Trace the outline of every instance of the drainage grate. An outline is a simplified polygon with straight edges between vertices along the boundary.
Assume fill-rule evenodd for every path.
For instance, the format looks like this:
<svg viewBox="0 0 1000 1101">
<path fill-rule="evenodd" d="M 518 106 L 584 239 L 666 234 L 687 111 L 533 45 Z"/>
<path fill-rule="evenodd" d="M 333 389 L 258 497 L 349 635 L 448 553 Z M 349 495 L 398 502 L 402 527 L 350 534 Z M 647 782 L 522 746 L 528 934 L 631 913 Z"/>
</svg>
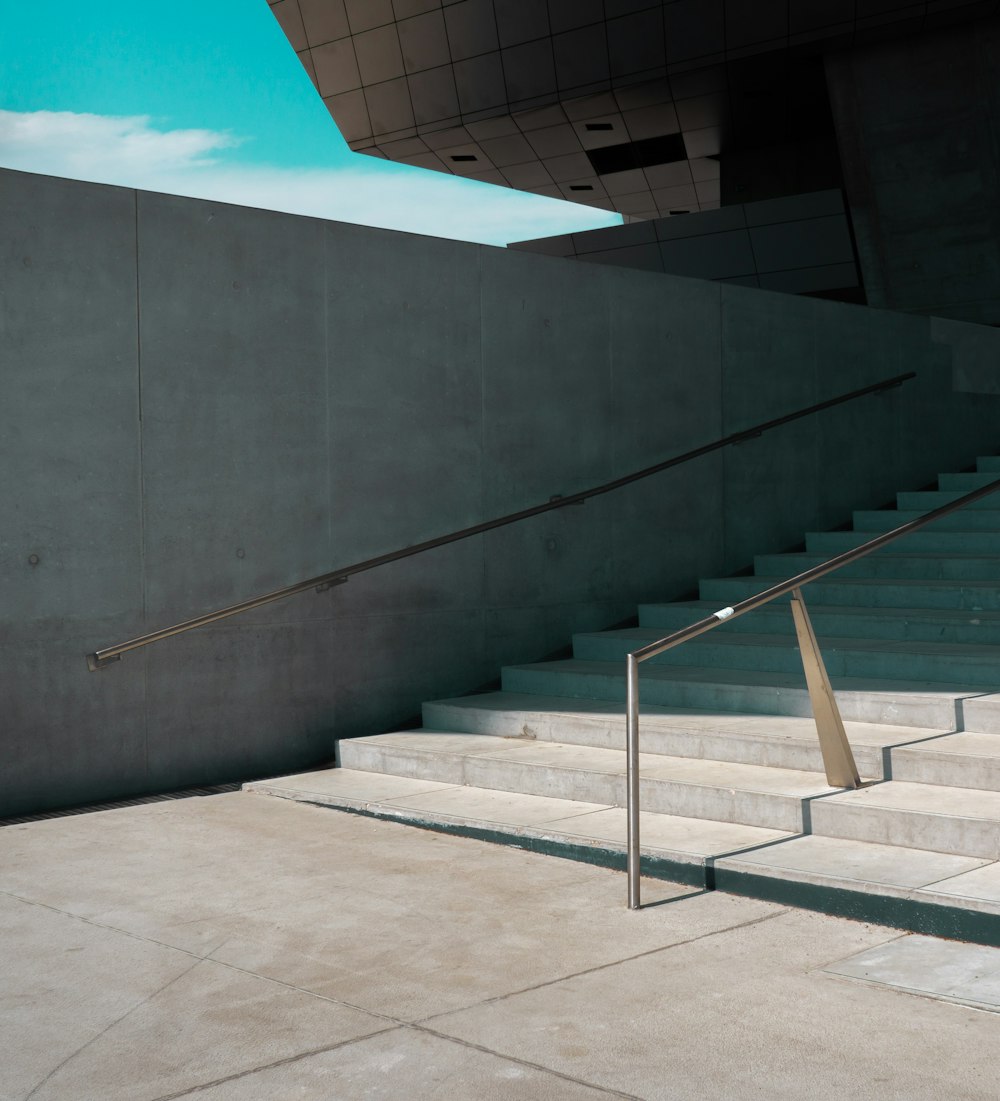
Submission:
<svg viewBox="0 0 1000 1101">
<path fill-rule="evenodd" d="M 229 783 L 215 786 L 192 788 L 172 792 L 149 795 L 117 801 L 46 812 L 25 816 L 0 819 L 0 827 L 76 815 L 178 799 L 235 792 L 241 789 L 241 783 Z"/>
</svg>

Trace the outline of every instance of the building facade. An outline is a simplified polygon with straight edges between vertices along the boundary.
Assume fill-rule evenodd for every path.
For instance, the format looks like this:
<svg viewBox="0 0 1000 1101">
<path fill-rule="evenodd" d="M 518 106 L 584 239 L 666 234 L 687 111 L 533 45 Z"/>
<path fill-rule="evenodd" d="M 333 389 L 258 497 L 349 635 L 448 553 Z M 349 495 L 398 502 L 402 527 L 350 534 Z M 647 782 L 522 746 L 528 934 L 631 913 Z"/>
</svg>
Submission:
<svg viewBox="0 0 1000 1101">
<path fill-rule="evenodd" d="M 636 231 L 521 246 L 548 253 L 825 296 L 991 324 L 1000 323 L 1000 173 L 997 136 L 1000 131 L 998 5 L 995 1 L 761 0 L 280 0 L 270 5 L 351 148 L 361 153 L 620 212 L 625 220 L 658 223 Z M 700 219 L 692 217 L 732 206 L 750 210 Z M 682 228 L 668 222 L 681 216 L 696 223 Z"/>
</svg>

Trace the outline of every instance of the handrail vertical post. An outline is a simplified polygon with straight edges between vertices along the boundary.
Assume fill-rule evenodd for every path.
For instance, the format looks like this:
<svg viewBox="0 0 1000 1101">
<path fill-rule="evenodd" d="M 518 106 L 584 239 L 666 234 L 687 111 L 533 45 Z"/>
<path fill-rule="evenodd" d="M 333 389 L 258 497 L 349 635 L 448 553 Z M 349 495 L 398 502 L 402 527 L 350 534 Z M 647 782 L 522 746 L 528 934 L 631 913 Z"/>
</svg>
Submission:
<svg viewBox="0 0 1000 1101">
<path fill-rule="evenodd" d="M 627 659 L 626 679 L 627 691 L 627 856 L 628 902 L 629 909 L 635 910 L 641 908 L 640 892 L 639 749 L 638 726 L 639 698 L 638 671 L 639 662 L 635 654 L 628 654 Z"/>
</svg>

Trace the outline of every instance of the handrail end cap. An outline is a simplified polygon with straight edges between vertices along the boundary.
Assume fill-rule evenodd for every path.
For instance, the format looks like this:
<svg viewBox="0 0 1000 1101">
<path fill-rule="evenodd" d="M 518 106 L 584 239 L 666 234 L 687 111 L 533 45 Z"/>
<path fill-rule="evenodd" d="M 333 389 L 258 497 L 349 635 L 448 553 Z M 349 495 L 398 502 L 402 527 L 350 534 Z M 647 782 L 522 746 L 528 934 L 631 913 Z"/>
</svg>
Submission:
<svg viewBox="0 0 1000 1101">
<path fill-rule="evenodd" d="M 121 654 L 115 654 L 105 658 L 101 658 L 96 652 L 87 655 L 87 663 L 89 671 L 97 671 L 106 667 L 110 664 L 121 661 Z"/>
</svg>

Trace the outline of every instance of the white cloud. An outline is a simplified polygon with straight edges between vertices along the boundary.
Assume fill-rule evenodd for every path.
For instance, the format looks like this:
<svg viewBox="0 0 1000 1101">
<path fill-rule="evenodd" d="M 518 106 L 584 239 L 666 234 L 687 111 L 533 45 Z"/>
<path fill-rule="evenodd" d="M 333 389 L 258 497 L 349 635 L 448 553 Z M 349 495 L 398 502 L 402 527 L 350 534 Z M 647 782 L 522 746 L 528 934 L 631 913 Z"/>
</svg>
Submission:
<svg viewBox="0 0 1000 1101">
<path fill-rule="evenodd" d="M 358 154 L 355 166 L 343 169 L 301 169 L 225 161 L 225 154 L 241 142 L 237 136 L 209 130 L 159 130 L 146 116 L 117 117 L 67 112 L 0 112 L 0 165 L 21 170 L 216 200 L 254 207 L 493 244 L 617 224 L 613 214 L 430 171 L 390 166 Z"/>
</svg>

